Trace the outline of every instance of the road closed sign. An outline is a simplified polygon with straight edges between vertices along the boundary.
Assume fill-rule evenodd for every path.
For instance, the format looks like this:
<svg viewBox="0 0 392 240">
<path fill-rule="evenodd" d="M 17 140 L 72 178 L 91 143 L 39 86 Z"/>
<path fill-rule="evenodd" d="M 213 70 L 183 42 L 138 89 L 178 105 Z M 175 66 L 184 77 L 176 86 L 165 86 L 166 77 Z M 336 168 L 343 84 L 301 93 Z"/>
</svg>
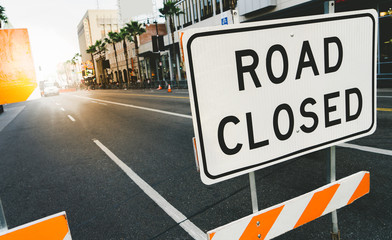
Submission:
<svg viewBox="0 0 392 240">
<path fill-rule="evenodd" d="M 376 88 L 377 12 L 372 10 L 360 11 L 269 21 L 263 22 L 189 30 L 184 33 L 183 40 L 193 121 L 197 148 L 197 157 L 200 164 L 201 179 L 206 184 L 211 184 L 279 163 L 321 149 L 372 134 L 376 127 Z"/>
</svg>

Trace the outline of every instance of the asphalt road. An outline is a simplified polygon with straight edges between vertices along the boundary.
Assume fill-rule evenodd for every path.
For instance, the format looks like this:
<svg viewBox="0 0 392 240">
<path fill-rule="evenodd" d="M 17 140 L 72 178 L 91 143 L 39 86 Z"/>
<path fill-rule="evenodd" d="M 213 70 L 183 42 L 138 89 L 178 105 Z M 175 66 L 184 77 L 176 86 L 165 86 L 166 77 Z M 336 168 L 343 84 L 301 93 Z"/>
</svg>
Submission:
<svg viewBox="0 0 392 240">
<path fill-rule="evenodd" d="M 248 215 L 252 213 L 248 175 L 242 176 L 209 186 L 203 184 L 196 169 L 192 145 L 193 129 L 188 94 L 183 89 L 171 92 L 150 90 L 95 90 L 64 94 L 32 101 L 5 105 L 5 113 L 0 115 L 0 195 L 9 229 L 65 210 L 73 239 L 203 239 L 198 237 L 208 231 Z M 339 227 L 342 239 L 392 239 L 392 153 L 378 153 L 380 149 L 392 151 L 392 91 L 383 90 L 378 93 L 377 130 L 373 135 L 350 142 L 356 145 L 376 148 L 373 152 L 337 147 L 337 180 L 365 169 L 371 173 L 371 193 L 338 211 Z M 256 179 L 259 209 L 263 209 L 314 190 L 326 184 L 326 149 L 294 159 L 256 172 Z M 296 239 L 330 239 L 331 217 L 327 215 L 276 238 L 281 240 Z"/>
</svg>

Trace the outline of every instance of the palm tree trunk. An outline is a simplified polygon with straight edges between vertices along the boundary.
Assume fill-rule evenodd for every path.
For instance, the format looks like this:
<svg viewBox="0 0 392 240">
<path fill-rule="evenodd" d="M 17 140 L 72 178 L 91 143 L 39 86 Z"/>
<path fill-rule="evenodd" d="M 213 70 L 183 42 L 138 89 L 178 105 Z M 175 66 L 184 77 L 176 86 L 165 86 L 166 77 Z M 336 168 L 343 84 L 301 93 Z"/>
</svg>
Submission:
<svg viewBox="0 0 392 240">
<path fill-rule="evenodd" d="M 120 77 L 120 75 L 118 63 L 117 54 L 116 50 L 115 43 L 113 43 L 113 47 L 115 55 L 116 64 L 117 68 L 117 77 L 120 83 L 120 85 L 122 85 L 122 81 Z"/>
<path fill-rule="evenodd" d="M 127 81 L 127 85 L 130 80 L 129 76 L 129 72 L 128 68 L 129 70 L 128 55 L 126 41 L 127 40 L 123 40 L 123 46 L 124 52 L 126 63 L 126 69 Z"/>
<path fill-rule="evenodd" d="M 102 65 L 102 69 L 103 83 L 106 83 L 105 71 L 104 66 L 104 58 L 101 58 Z"/>
<path fill-rule="evenodd" d="M 93 69 L 94 73 L 93 71 L 94 75 L 96 75 L 96 71 L 95 67 L 93 54 L 91 53 L 92 62 L 93 66 Z"/>
<path fill-rule="evenodd" d="M 137 58 L 138 66 L 138 73 L 140 81 L 142 81 L 141 72 L 141 68 L 139 56 L 139 48 L 137 39 L 137 35 L 132 36 L 134 37 L 135 49 Z"/>
<path fill-rule="evenodd" d="M 174 63 L 178 62 L 176 60 L 176 55 L 174 39 L 174 31 L 175 31 L 174 27 L 174 23 L 172 18 L 170 15 L 169 19 L 171 32 L 172 42 L 173 53 L 174 59 Z M 172 70 L 173 68 L 174 79 L 176 82 L 177 78 L 176 76 L 177 72 L 176 69 L 171 66 Z M 178 83 L 177 84 L 178 86 Z"/>
</svg>

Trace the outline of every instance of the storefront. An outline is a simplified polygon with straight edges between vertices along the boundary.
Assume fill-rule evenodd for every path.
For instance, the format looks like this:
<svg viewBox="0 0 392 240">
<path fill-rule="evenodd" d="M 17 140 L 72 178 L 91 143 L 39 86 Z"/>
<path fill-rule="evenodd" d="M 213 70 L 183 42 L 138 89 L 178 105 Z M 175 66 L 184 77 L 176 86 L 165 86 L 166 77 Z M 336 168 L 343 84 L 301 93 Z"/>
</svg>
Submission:
<svg viewBox="0 0 392 240">
<path fill-rule="evenodd" d="M 379 38 L 377 71 L 378 87 L 392 87 L 392 0 L 335 0 L 335 12 L 342 12 L 369 9 L 373 9 L 377 10 L 379 17 Z M 276 19 L 294 17 L 314 15 L 324 13 L 324 1 L 320 0 L 321 1 L 304 1 L 304 3 L 279 11 L 270 13 L 253 18 L 249 21 L 256 21 Z"/>
</svg>

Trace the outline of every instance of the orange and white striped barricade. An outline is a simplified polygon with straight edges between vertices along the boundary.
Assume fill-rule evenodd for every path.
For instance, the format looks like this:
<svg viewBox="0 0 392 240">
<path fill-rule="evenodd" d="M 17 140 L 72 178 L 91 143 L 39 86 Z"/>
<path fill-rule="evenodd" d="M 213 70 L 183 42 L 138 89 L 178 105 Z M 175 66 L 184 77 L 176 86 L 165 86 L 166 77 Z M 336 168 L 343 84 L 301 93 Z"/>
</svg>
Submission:
<svg viewBox="0 0 392 240">
<path fill-rule="evenodd" d="M 357 199 L 368 193 L 370 188 L 370 172 L 362 171 L 322 187 L 318 189 L 290 200 L 260 211 L 233 222 L 210 231 L 207 234 L 209 240 L 226 240 L 233 239 L 248 240 L 271 239 L 316 219 L 335 210 L 350 204 Z"/>
<path fill-rule="evenodd" d="M 72 240 L 68 224 L 66 214 L 65 212 L 60 212 L 60 213 L 49 216 L 14 228 L 0 233 L 0 240 L 27 240 L 25 239 L 34 240 Z"/>
</svg>

